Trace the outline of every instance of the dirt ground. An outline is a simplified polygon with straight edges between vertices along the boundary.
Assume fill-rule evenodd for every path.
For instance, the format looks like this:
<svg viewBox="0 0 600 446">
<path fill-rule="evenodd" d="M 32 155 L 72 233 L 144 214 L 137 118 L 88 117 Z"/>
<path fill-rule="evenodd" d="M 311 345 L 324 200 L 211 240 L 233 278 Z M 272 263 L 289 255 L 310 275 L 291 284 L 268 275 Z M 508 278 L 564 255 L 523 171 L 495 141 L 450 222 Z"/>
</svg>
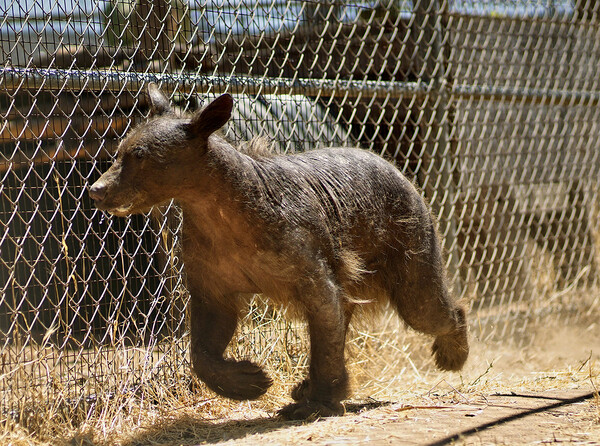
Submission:
<svg viewBox="0 0 600 446">
<path fill-rule="evenodd" d="M 376 445 L 399 444 L 432 445 L 455 444 L 600 444 L 600 400 L 596 391 L 600 383 L 599 357 L 600 339 L 599 326 L 592 323 L 584 327 L 552 328 L 538 332 L 537 340 L 524 349 L 474 341 L 471 357 L 463 374 L 434 373 L 418 376 L 419 369 L 403 374 L 404 382 L 383 380 L 366 384 L 355 389 L 357 396 L 346 404 L 347 413 L 344 417 L 296 422 L 284 422 L 273 417 L 275 407 L 258 403 L 236 403 L 225 417 L 206 418 L 207 409 L 202 417 L 193 412 L 163 416 L 158 421 L 135 429 L 125 438 L 114 438 L 115 442 L 124 446 L 221 444 L 228 445 L 350 445 L 363 444 Z M 86 437 L 71 437 L 72 444 L 86 444 Z M 357 370 L 360 376 L 364 381 L 364 370 Z M 210 405 L 214 400 L 207 400 L 205 404 Z M 287 403 L 284 398 L 279 405 Z"/>
<path fill-rule="evenodd" d="M 550 406 L 580 393 L 576 392 L 544 393 L 534 395 L 496 395 L 482 396 L 467 403 L 445 404 L 426 406 L 408 406 L 398 403 L 352 415 L 342 422 L 335 420 L 327 420 L 308 426 L 291 427 L 285 435 L 297 440 L 289 443 L 319 444 L 449 444 L 455 441 L 468 444 L 503 444 L 561 442 L 600 442 L 600 427 L 593 421 L 597 410 L 588 402 L 580 402 L 564 407 L 557 407 L 537 413 L 531 413 L 536 409 Z M 246 437 L 244 441 L 231 441 L 226 443 L 247 444 L 281 444 L 281 435 L 262 434 Z"/>
<path fill-rule="evenodd" d="M 533 393 L 482 395 L 462 403 L 446 402 L 441 399 L 430 405 L 414 406 L 397 403 L 382 403 L 381 407 L 373 408 L 374 402 L 350 405 L 349 409 L 359 411 L 340 418 L 321 419 L 302 423 L 284 422 L 263 417 L 210 423 L 198 421 L 194 423 L 189 420 L 175 420 L 161 425 L 160 432 L 144 433 L 131 439 L 129 445 L 168 444 L 279 445 L 283 444 L 306 445 L 385 445 L 399 444 L 430 445 L 459 444 L 535 444 L 556 443 L 579 444 L 600 444 L 600 427 L 597 401 L 586 397 L 589 391 L 582 389 Z M 161 435 L 163 439 L 172 438 L 166 442 L 161 442 Z"/>
<path fill-rule="evenodd" d="M 346 403 L 347 414 L 342 417 L 294 422 L 281 421 L 274 416 L 278 408 L 290 402 L 289 391 L 305 371 L 300 366 L 298 376 L 278 376 L 275 369 L 268 370 L 277 382 L 262 399 L 250 402 L 231 402 L 202 389 L 172 389 L 157 381 L 157 392 L 153 403 L 125 398 L 120 406 L 115 399 L 95 414 L 88 414 L 82 422 L 58 417 L 48 429 L 25 428 L 13 424 L 0 433 L 0 445 L 139 446 L 193 446 L 203 444 L 244 445 L 367 445 L 407 444 L 424 445 L 463 444 L 600 444 L 600 398 L 596 392 L 600 387 L 600 325 L 592 317 L 587 323 L 574 325 L 549 322 L 538 329 L 525 348 L 496 339 L 479 339 L 473 336 L 470 359 L 460 374 L 436 372 L 430 358 L 428 339 L 411 333 L 398 334 L 392 326 L 393 337 L 365 335 L 354 329 L 352 343 L 356 348 L 349 351 L 350 372 L 354 378 L 354 397 Z"/>
</svg>

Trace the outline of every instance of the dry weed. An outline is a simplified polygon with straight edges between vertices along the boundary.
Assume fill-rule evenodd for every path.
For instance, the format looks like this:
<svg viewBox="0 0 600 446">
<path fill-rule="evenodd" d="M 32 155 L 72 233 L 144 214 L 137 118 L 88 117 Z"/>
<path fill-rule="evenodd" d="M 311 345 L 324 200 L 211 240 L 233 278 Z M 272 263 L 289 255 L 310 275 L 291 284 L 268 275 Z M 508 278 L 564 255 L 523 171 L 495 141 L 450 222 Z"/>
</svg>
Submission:
<svg viewBox="0 0 600 446">
<path fill-rule="evenodd" d="M 122 387 L 122 392 L 111 391 L 91 398 L 73 398 L 66 389 L 59 389 L 56 400 L 48 405 L 42 392 L 18 413 L 5 413 L 0 432 L 0 444 L 25 445 L 175 445 L 196 444 L 199 437 L 205 441 L 227 440 L 270 429 L 270 419 L 279 407 L 289 402 L 291 388 L 307 371 L 307 346 L 304 330 L 274 330 L 273 316 L 279 325 L 286 323 L 267 306 L 257 304 L 253 316 L 244 322 L 237 343 L 232 346 L 230 355 L 248 357 L 251 350 L 259 350 L 253 359 L 266 366 L 276 384 L 260 400 L 249 402 L 234 402 L 215 396 L 183 368 L 171 375 L 147 373 L 137 388 Z M 393 414 L 405 407 L 438 407 L 459 402 L 464 403 L 496 393 L 580 388 L 598 385 L 598 352 L 590 349 L 600 344 L 595 315 L 577 325 L 557 327 L 552 321 L 537 326 L 529 325 L 530 335 L 525 346 L 501 339 L 480 338 L 481 330 L 474 330 L 470 359 L 461 375 L 435 371 L 430 355 L 431 339 L 406 329 L 394 314 L 384 312 L 371 316 L 351 327 L 348 338 L 348 356 L 354 391 L 353 402 L 394 402 Z M 597 395 L 595 402 L 595 424 L 600 422 L 600 399 Z"/>
</svg>

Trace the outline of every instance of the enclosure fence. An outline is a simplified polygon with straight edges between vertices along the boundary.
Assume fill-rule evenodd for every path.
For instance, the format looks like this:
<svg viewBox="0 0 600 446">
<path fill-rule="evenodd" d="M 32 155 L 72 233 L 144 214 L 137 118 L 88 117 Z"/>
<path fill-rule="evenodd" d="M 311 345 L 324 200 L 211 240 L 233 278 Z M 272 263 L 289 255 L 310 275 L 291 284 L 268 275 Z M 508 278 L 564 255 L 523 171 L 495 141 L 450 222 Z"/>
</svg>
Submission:
<svg viewBox="0 0 600 446">
<path fill-rule="evenodd" d="M 598 309 L 598 202 L 600 163 L 600 24 L 598 4 L 590 0 L 371 0 L 367 1 L 217 0 L 0 0 L 0 116 L 0 402 L 4 414 L 17 413 L 38 399 L 78 404 L 111 392 L 134 392 L 155 376 L 166 383 L 188 373 L 185 314 L 187 295 L 178 248 L 181 217 L 175 203 L 153 210 L 152 215 L 116 218 L 95 209 L 86 190 L 110 164 L 119 140 L 148 114 L 147 83 L 157 81 L 178 107 L 191 112 L 216 95 L 227 91 L 235 97 L 235 112 L 226 136 L 237 142 L 261 135 L 271 139 L 277 151 L 292 152 L 323 146 L 355 145 L 374 151 L 394 163 L 420 187 L 437 215 L 454 292 L 469 304 L 473 336 L 525 341 L 528 326 L 549 316 L 562 323 L 585 318 Z M 269 309 L 256 303 L 248 312 L 238 346 L 241 353 L 260 349 L 276 336 L 295 349 L 296 327 L 273 316 Z"/>
</svg>

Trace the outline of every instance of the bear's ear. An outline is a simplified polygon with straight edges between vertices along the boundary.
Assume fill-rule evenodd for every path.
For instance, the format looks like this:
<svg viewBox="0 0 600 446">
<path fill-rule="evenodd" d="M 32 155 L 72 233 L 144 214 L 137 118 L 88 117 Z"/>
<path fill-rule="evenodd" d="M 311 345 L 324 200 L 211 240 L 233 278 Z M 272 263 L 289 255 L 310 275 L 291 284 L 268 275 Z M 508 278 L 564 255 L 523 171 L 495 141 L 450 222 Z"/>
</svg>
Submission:
<svg viewBox="0 0 600 446">
<path fill-rule="evenodd" d="M 162 115 L 171 111 L 171 107 L 168 99 L 155 83 L 150 83 L 148 86 L 148 94 L 150 99 L 151 105 L 151 116 L 158 116 Z"/>
<path fill-rule="evenodd" d="M 190 123 L 187 126 L 188 131 L 194 136 L 203 136 L 207 137 L 211 134 L 225 125 L 229 119 L 230 119 L 233 107 L 233 97 L 229 94 L 223 94 L 193 116 Z"/>
</svg>

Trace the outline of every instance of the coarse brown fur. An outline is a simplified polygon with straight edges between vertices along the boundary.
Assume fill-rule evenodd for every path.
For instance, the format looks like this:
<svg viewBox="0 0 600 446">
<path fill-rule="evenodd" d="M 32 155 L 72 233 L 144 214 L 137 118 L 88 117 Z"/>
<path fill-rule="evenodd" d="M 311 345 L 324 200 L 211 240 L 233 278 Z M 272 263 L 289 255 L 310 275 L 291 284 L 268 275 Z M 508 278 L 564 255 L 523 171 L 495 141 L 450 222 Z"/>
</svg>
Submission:
<svg viewBox="0 0 600 446">
<path fill-rule="evenodd" d="M 146 211 L 152 206 L 175 197 L 181 204 L 184 216 L 182 246 L 190 299 L 191 362 L 194 372 L 216 393 L 234 399 L 255 399 L 266 392 L 272 381 L 259 366 L 249 361 L 234 361 L 223 356 L 236 328 L 246 295 L 259 292 L 282 304 L 292 306 L 308 320 L 311 349 L 309 376 L 291 392 L 296 402 L 281 409 L 281 416 L 296 419 L 343 414 L 342 401 L 349 393 L 344 353 L 346 331 L 355 308 L 388 301 L 410 327 L 435 337 L 433 351 L 437 366 L 447 370 L 460 370 L 468 355 L 466 311 L 455 302 L 448 290 L 439 240 L 431 213 L 416 189 L 395 167 L 369 151 L 343 148 L 317 150 L 291 155 L 275 155 L 260 140 L 246 144 L 240 151 L 215 132 L 229 120 L 233 105 L 232 96 L 223 95 L 189 118 L 173 112 L 166 97 L 152 84 L 149 93 L 153 107 L 149 121 L 131 131 L 119 147 L 115 163 L 89 190 L 98 207 L 119 216 Z"/>
</svg>

